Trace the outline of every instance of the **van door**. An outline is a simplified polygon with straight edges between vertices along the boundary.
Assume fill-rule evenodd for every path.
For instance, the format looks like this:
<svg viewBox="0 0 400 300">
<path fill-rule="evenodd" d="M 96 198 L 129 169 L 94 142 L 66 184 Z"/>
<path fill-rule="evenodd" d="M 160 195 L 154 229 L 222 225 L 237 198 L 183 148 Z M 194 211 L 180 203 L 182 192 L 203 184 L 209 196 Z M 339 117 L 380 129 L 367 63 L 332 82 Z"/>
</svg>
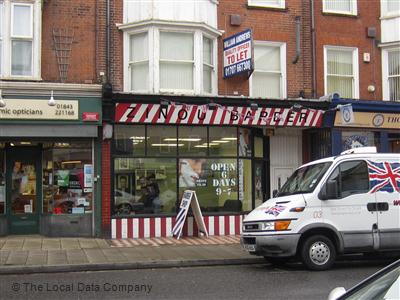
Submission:
<svg viewBox="0 0 400 300">
<path fill-rule="evenodd" d="M 342 161 L 333 171 L 325 184 L 334 182 L 335 186 L 336 196 L 331 199 L 322 201 L 322 215 L 325 222 L 332 225 L 339 231 L 343 238 L 345 250 L 371 250 L 376 246 L 377 234 L 374 241 L 374 234 L 377 224 L 377 212 L 373 209 L 376 203 L 374 194 L 367 193 L 370 191 L 367 162 L 363 160 Z"/>
<path fill-rule="evenodd" d="M 374 193 L 377 202 L 376 207 L 378 219 L 378 228 L 380 245 L 380 249 L 390 250 L 393 249 L 400 249 L 400 164 L 398 159 L 379 159 L 381 160 L 368 161 L 369 174 L 371 183 L 371 193 Z"/>
</svg>

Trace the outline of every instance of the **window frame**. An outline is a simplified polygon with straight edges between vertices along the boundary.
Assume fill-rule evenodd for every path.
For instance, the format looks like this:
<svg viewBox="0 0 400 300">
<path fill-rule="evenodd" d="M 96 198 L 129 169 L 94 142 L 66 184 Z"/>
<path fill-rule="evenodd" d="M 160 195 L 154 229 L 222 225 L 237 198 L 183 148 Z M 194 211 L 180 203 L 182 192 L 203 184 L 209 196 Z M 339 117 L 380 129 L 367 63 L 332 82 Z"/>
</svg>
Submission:
<svg viewBox="0 0 400 300">
<path fill-rule="evenodd" d="M 383 99 L 384 101 L 388 101 L 399 102 L 400 100 L 400 96 L 399 94 L 399 99 L 395 100 L 390 100 L 390 95 L 389 74 L 389 52 L 394 51 L 400 51 L 400 44 L 399 46 L 391 48 L 386 48 L 382 49 L 382 89 Z M 400 90 L 399 93 L 400 95 Z"/>
<path fill-rule="evenodd" d="M 352 52 L 353 73 L 352 78 L 353 78 L 352 99 L 358 99 L 359 97 L 359 72 L 358 53 L 358 49 L 357 47 L 335 46 L 328 45 L 324 45 L 323 48 L 324 70 L 324 95 L 328 94 L 327 87 L 328 85 L 327 78 L 328 77 L 327 70 L 328 61 L 327 63 L 328 50 L 336 50 Z M 341 77 L 346 76 L 344 75 L 340 75 Z M 337 91 L 339 94 L 340 96 L 340 91 Z"/>
<path fill-rule="evenodd" d="M 348 12 L 329 9 L 326 8 L 326 0 L 322 0 L 322 12 L 324 13 L 335 14 L 346 15 L 355 16 L 358 14 L 357 1 L 358 0 L 347 0 L 351 3 L 352 7 L 352 10 Z"/>
<path fill-rule="evenodd" d="M 1 26 L 2 34 L 1 38 L 2 47 L 0 55 L 1 60 L 0 79 L 23 80 L 42 80 L 41 75 L 41 42 L 42 20 L 42 4 L 40 0 L 15 1 L 13 0 L 5 0 L 0 2 L 2 9 L 3 18 Z M 29 75 L 16 75 L 12 74 L 12 41 L 28 41 L 32 43 L 32 50 L 31 71 Z M 14 20 L 14 9 L 16 5 L 21 6 L 27 6 L 31 7 L 30 16 L 31 14 L 31 21 L 30 36 L 19 36 L 13 34 L 14 26 L 13 22 Z"/>
<path fill-rule="evenodd" d="M 388 0 L 381 0 L 381 19 L 390 18 L 399 17 L 400 15 L 400 11 L 396 12 L 394 12 L 388 11 Z"/>
<path fill-rule="evenodd" d="M 280 85 L 281 83 L 280 90 L 280 95 L 279 99 L 285 99 L 287 96 L 287 80 L 286 57 L 286 43 L 282 42 L 266 41 L 254 41 L 254 47 L 260 46 L 279 47 L 280 49 L 280 62 L 281 68 Z M 259 97 L 255 96 L 254 96 L 253 87 L 253 75 L 258 72 L 265 73 L 272 73 L 276 74 L 276 72 L 264 71 L 257 71 L 256 64 L 254 64 L 254 70 L 252 74 L 249 79 L 249 96 L 251 97 Z M 269 98 L 271 97 L 266 97 Z"/>
<path fill-rule="evenodd" d="M 123 85 L 125 92 L 134 93 L 144 93 L 168 94 L 207 95 L 217 95 L 217 72 L 218 68 L 217 53 L 217 35 L 214 35 L 201 26 L 188 26 L 169 24 L 168 26 L 151 22 L 143 26 L 133 27 L 130 25 L 120 27 L 124 32 L 123 53 L 124 63 L 123 70 L 124 74 Z M 160 88 L 160 32 L 193 33 L 193 59 L 193 89 L 178 89 Z M 139 90 L 133 90 L 131 87 L 131 77 L 129 65 L 130 59 L 130 36 L 142 33 L 146 31 L 148 35 L 149 63 L 149 85 L 147 89 Z M 212 57 L 214 64 L 212 71 L 212 84 L 211 93 L 204 91 L 203 82 L 203 37 L 210 39 L 212 42 Z"/>
<path fill-rule="evenodd" d="M 325 186 L 330 179 L 333 174 L 338 170 L 339 172 L 338 177 L 339 181 L 338 182 L 338 194 L 337 198 L 331 199 L 328 200 L 341 200 L 354 195 L 366 193 L 371 189 L 371 185 L 369 181 L 369 178 L 368 165 L 366 161 L 362 159 L 356 159 L 354 160 L 348 160 L 340 161 L 337 165 L 333 167 L 331 172 L 330 173 L 326 178 L 326 179 L 324 183 Z M 368 186 L 369 186 L 368 190 L 352 193 L 348 193 L 348 192 L 344 195 L 343 196 L 342 185 L 342 165 L 346 163 L 351 163 L 354 162 L 362 162 L 365 166 L 367 171 L 368 181 Z"/>
<path fill-rule="evenodd" d="M 285 0 L 279 0 L 279 4 L 275 5 L 268 3 L 270 1 L 266 0 L 248 0 L 248 6 L 251 7 L 263 7 L 270 8 L 285 9 Z"/>
</svg>

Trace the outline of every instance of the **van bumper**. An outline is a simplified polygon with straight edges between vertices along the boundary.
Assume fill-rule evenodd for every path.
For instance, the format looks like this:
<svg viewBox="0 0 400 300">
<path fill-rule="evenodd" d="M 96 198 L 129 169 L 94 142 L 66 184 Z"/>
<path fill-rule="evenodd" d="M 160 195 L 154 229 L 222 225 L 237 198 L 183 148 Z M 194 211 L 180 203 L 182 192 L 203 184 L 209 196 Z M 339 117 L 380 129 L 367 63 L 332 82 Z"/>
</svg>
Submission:
<svg viewBox="0 0 400 300">
<path fill-rule="evenodd" d="M 278 235 L 252 236 L 246 235 L 241 237 L 241 243 L 244 249 L 253 255 L 273 257 L 290 257 L 296 255 L 297 247 L 300 238 L 300 234 L 286 234 L 282 235 Z"/>
</svg>

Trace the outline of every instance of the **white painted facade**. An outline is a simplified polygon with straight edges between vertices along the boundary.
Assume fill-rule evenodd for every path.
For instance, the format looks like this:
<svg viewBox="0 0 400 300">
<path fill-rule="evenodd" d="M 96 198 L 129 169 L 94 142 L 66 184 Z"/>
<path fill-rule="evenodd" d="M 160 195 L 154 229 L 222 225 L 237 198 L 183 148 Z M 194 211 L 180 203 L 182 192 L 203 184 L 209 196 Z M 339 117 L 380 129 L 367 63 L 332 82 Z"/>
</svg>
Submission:
<svg viewBox="0 0 400 300">
<path fill-rule="evenodd" d="M 275 130 L 275 134 L 270 137 L 270 173 L 271 193 L 271 197 L 273 191 L 278 189 L 283 186 L 287 179 L 302 163 L 302 130 L 300 129 L 279 128 Z"/>
</svg>

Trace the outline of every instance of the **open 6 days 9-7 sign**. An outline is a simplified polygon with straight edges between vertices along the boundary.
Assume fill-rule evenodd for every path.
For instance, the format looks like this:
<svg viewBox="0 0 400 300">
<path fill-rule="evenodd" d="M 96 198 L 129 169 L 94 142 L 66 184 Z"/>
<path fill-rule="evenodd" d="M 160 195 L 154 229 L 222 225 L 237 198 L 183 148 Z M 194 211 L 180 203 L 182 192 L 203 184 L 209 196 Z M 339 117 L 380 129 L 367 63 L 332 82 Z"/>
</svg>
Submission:
<svg viewBox="0 0 400 300">
<path fill-rule="evenodd" d="M 253 69 L 252 56 L 252 33 L 250 29 L 244 31 L 223 40 L 224 58 L 224 78 L 230 77 L 239 74 L 246 72 L 250 74 Z"/>
</svg>

